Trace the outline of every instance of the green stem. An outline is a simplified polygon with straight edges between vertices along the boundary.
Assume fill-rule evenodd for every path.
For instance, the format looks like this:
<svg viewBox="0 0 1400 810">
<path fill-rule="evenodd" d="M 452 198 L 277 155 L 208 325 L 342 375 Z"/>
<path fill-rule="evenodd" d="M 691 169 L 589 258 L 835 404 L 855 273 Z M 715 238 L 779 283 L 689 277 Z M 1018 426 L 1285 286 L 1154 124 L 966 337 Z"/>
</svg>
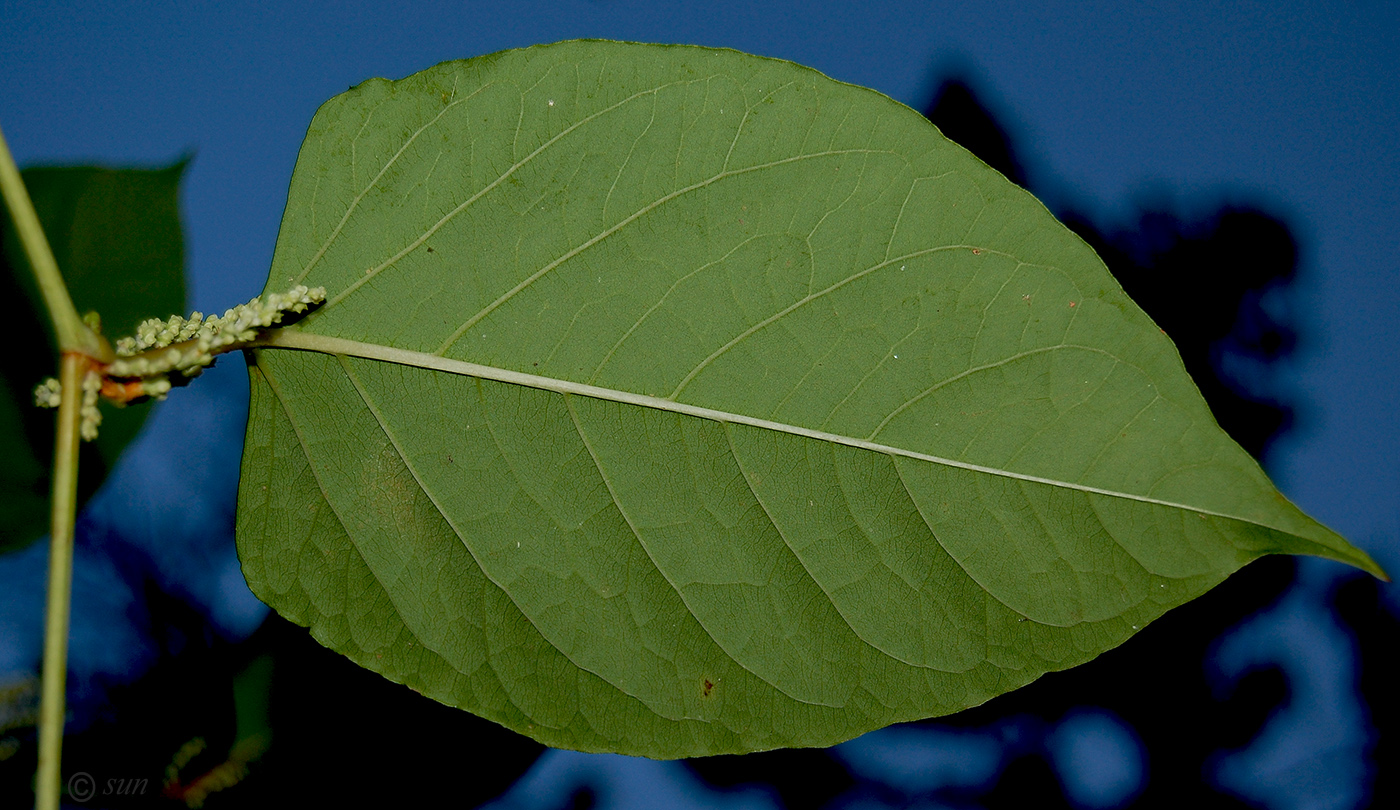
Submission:
<svg viewBox="0 0 1400 810">
<path fill-rule="evenodd" d="M 80 352 L 103 361 L 109 361 L 100 338 L 85 325 L 76 310 L 61 275 L 26 188 L 3 135 L 0 130 L 0 192 L 13 219 L 22 247 L 30 263 L 55 330 L 60 350 Z"/>
<path fill-rule="evenodd" d="M 51 507 L 51 535 L 42 686 L 39 720 L 39 752 L 36 785 L 36 809 L 55 810 L 59 807 L 61 750 L 65 716 L 65 691 L 77 484 L 79 430 L 81 419 L 82 382 L 92 362 L 88 357 L 76 352 L 64 352 L 60 370 L 61 398 L 57 420 Z"/>
<path fill-rule="evenodd" d="M 104 340 L 84 323 L 76 311 L 28 193 L 4 137 L 0 131 L 0 193 L 14 221 L 19 239 L 33 272 L 54 327 L 61 354 L 60 370 L 61 396 L 57 420 L 51 505 L 51 537 L 43 670 L 39 722 L 39 755 L 35 791 L 38 810 L 55 810 L 59 807 L 61 752 L 65 714 L 65 693 L 74 532 L 77 498 L 78 448 L 81 418 L 82 381 L 94 362 L 111 362 L 111 350 Z"/>
</svg>

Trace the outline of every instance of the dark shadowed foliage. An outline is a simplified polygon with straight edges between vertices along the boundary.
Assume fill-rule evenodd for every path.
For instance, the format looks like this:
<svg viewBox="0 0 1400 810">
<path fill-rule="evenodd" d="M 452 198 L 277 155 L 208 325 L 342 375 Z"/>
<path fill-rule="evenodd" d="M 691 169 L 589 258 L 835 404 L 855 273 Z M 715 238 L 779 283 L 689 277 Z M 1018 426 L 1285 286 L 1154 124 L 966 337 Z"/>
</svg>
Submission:
<svg viewBox="0 0 1400 810">
<path fill-rule="evenodd" d="M 1334 592 L 1334 605 L 1342 621 L 1356 634 L 1361 659 L 1359 688 L 1369 711 L 1373 729 L 1373 760 L 1377 765 L 1370 806 L 1374 808 L 1400 807 L 1400 773 L 1395 766 L 1400 760 L 1400 738 L 1395 733 L 1400 727 L 1400 699 L 1395 686 L 1400 683 L 1400 657 L 1396 648 L 1396 639 L 1400 637 L 1400 619 L 1382 603 L 1382 585 L 1373 578 L 1347 577 Z"/>
<path fill-rule="evenodd" d="M 474 807 L 500 794 L 530 767 L 543 749 L 539 744 L 471 714 L 434 702 L 357 665 L 315 642 L 306 632 L 274 614 L 252 638 L 234 646 L 212 638 L 204 616 L 170 596 L 150 590 L 151 634 L 162 652 L 154 667 L 132 684 L 115 684 L 105 693 L 109 708 L 87 729 L 64 739 L 64 775 L 89 772 L 101 787 L 110 779 L 140 780 L 127 795 L 110 793 L 102 797 L 104 807 L 181 807 L 202 804 L 207 808 L 324 806 L 394 807 L 406 798 L 443 807 Z M 0 768 L 0 795 L 16 798 L 13 807 L 32 806 L 29 790 L 36 762 L 32 728 L 20 734 L 21 750 Z"/>
<path fill-rule="evenodd" d="M 471 714 L 437 703 L 358 665 L 314 641 L 306 631 L 273 614 L 247 645 L 272 656 L 270 724 L 274 741 L 245 784 L 230 793 L 230 807 L 318 806 L 339 807 L 393 807 L 405 800 L 437 807 L 474 807 L 500 794 L 525 772 L 544 749 L 540 744 Z"/>
</svg>

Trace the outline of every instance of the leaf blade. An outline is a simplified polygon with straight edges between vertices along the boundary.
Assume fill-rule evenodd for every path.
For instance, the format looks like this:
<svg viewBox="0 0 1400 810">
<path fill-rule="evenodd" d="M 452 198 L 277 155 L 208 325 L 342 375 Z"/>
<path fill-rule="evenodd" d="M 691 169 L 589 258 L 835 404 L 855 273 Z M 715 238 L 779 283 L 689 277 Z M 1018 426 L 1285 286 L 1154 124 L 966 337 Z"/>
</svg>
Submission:
<svg viewBox="0 0 1400 810">
<path fill-rule="evenodd" d="M 1285 502 L 1250 458 L 1219 432 L 1167 339 L 1126 298 L 1091 251 L 1034 201 L 892 101 L 795 66 L 727 51 L 572 42 L 441 66 L 396 83 L 372 81 L 322 107 L 299 160 L 268 288 L 296 279 L 328 287 L 329 304 L 252 354 L 255 396 L 278 402 L 298 428 L 297 445 L 343 528 L 316 541 L 357 553 L 387 595 L 374 600 L 456 677 L 471 677 L 505 648 L 530 651 L 501 672 L 491 699 L 440 684 L 428 693 L 556 745 L 667 757 L 835 742 L 888 723 L 955 711 L 1097 654 L 1264 552 L 1320 553 L 1379 571 L 1365 556 Z M 282 543 L 240 516 L 239 549 L 254 559 L 288 559 L 309 541 Z M 278 608 L 272 573 L 251 569 L 250 585 Z M 347 625 L 330 643 L 361 649 Z M 239 516 L 267 504 L 253 489 Z M 250 424 L 250 442 L 266 442 L 267 426 Z"/>
</svg>

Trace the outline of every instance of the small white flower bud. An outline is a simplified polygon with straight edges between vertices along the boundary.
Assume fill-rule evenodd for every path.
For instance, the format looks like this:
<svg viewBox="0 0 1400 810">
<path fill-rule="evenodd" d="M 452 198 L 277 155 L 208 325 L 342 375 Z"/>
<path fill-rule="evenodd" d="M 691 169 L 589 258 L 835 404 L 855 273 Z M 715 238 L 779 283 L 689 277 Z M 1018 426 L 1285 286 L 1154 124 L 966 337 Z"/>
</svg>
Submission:
<svg viewBox="0 0 1400 810">
<path fill-rule="evenodd" d="M 98 407 L 98 399 L 102 384 L 102 376 L 94 371 L 89 371 L 84 377 L 82 384 L 83 390 L 83 397 L 81 409 L 81 415 L 80 436 L 85 441 L 91 441 L 97 439 L 98 429 L 102 420 L 102 415 Z"/>
<path fill-rule="evenodd" d="M 145 379 L 142 382 L 142 392 L 145 396 L 160 400 L 164 400 L 173 386 L 167 377 L 162 376 Z"/>
<path fill-rule="evenodd" d="M 56 378 L 47 378 L 34 389 L 35 400 L 36 406 L 44 408 L 58 408 L 61 401 L 61 385 Z"/>
</svg>

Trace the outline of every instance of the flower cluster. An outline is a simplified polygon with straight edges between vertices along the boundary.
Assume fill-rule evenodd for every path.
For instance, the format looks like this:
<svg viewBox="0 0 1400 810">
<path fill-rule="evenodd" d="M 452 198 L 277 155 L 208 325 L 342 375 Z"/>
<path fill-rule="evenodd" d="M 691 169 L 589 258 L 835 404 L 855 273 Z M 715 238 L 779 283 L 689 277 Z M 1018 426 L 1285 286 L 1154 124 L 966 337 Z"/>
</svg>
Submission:
<svg viewBox="0 0 1400 810">
<path fill-rule="evenodd" d="M 310 288 L 300 285 L 286 292 L 255 298 L 218 316 L 194 312 L 187 318 L 177 315 L 164 319 L 149 319 L 139 325 L 136 335 L 116 341 L 116 360 L 91 372 L 84 379 L 82 436 L 87 440 L 95 439 L 102 416 L 96 407 L 99 394 L 118 404 L 145 397 L 163 399 L 173 385 L 198 375 L 213 362 L 216 355 L 239 348 L 254 341 L 266 330 L 279 324 L 286 315 L 303 313 L 325 301 L 324 287 Z M 42 407 L 57 407 L 62 396 L 58 380 L 48 378 L 35 389 L 36 404 Z"/>
<path fill-rule="evenodd" d="M 230 309 L 221 316 L 204 316 L 196 311 L 188 319 L 175 314 L 167 320 L 151 319 L 139 325 L 136 336 L 119 340 L 116 345 L 117 358 L 107 368 L 107 376 L 148 378 L 177 371 L 187 377 L 197 376 L 203 368 L 213 362 L 214 355 L 255 339 L 262 330 L 277 324 L 289 313 L 301 313 L 325 301 L 325 289 L 297 286 L 286 293 L 269 295 Z"/>
</svg>

